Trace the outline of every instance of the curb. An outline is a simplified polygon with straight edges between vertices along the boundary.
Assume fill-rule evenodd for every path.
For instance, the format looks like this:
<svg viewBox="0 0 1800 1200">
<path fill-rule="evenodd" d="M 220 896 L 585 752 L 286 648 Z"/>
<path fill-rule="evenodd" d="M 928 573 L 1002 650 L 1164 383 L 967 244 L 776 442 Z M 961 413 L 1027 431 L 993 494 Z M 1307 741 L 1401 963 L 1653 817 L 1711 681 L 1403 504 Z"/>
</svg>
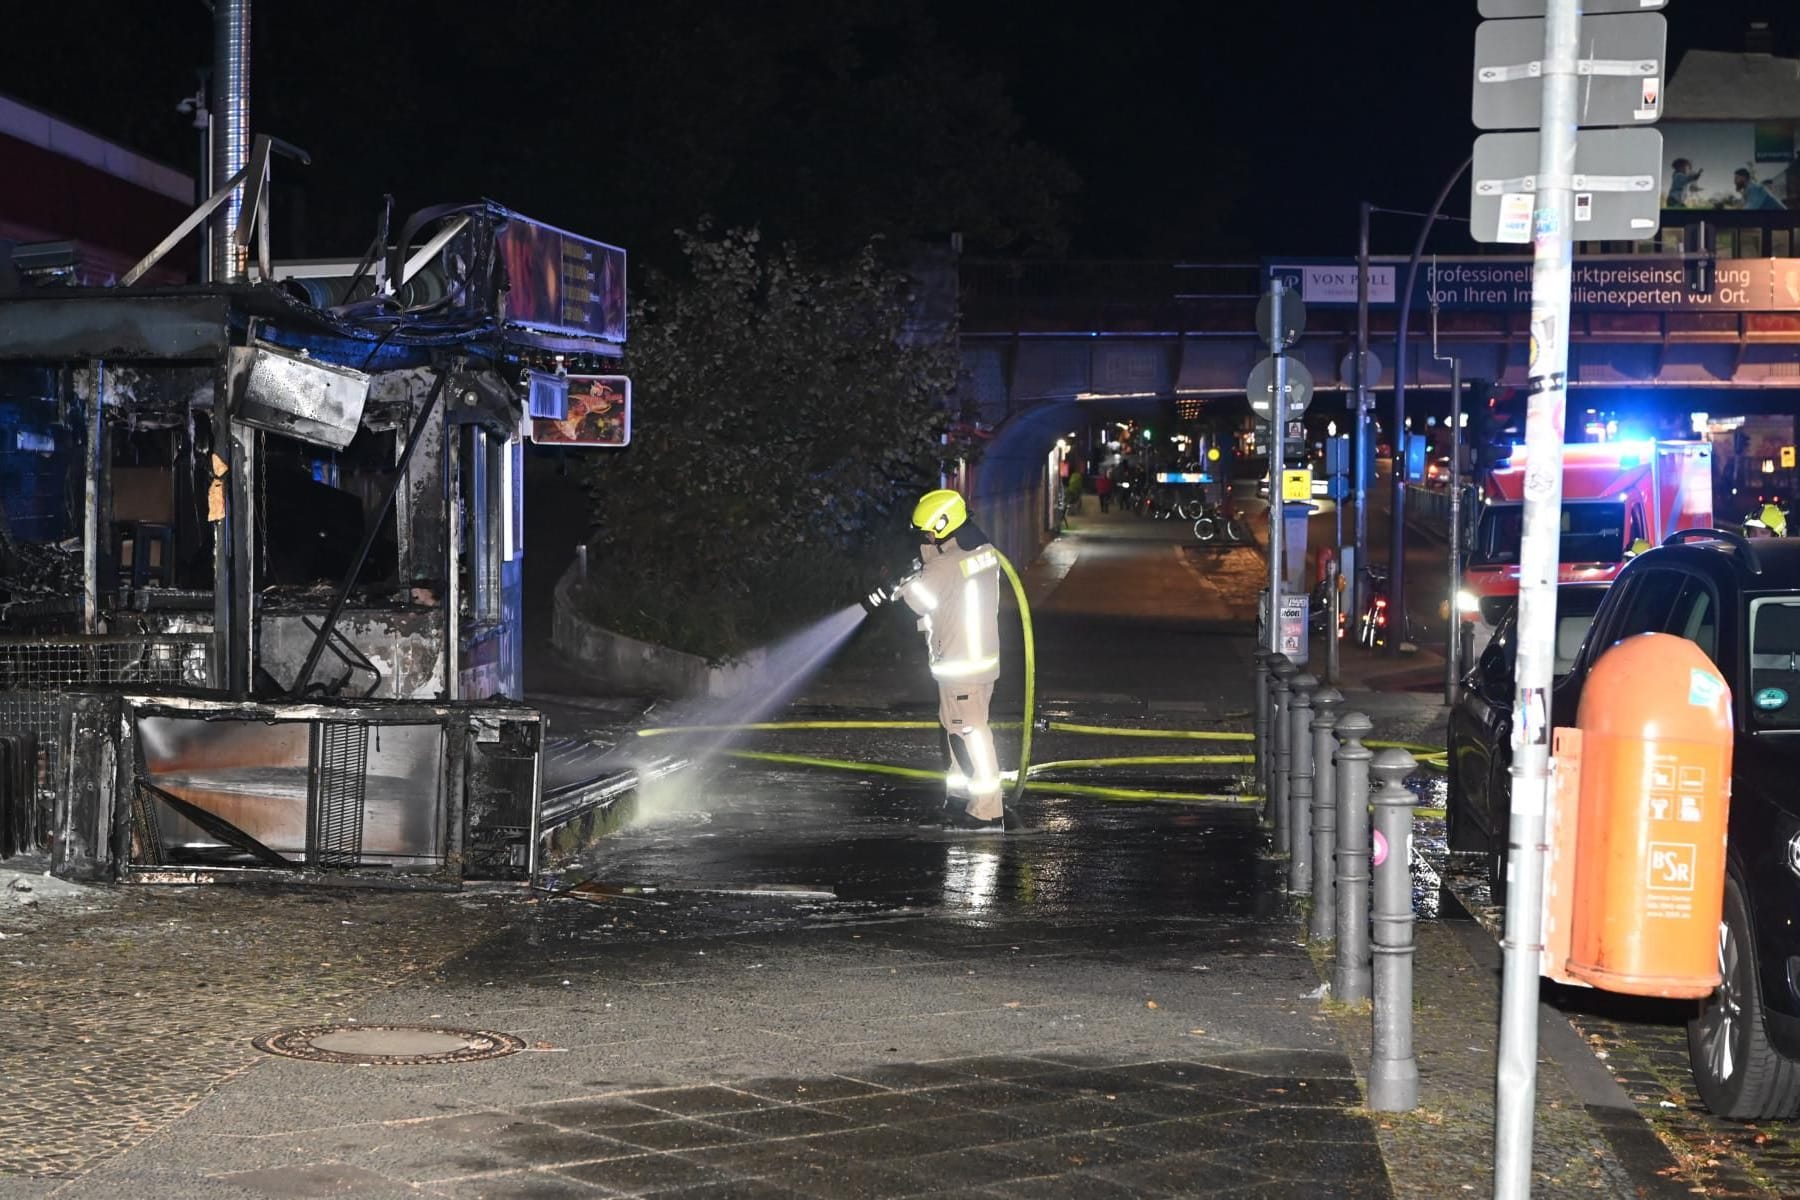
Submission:
<svg viewBox="0 0 1800 1200">
<path fill-rule="evenodd" d="M 1634 1185 L 1634 1195 L 1644 1200 L 1674 1200 L 1694 1195 L 1680 1163 L 1603 1062 L 1599 1060 L 1565 1017 L 1548 1003 L 1539 1002 L 1539 1059 L 1555 1064 L 1582 1103 L 1586 1112 Z M 1443 893 L 1458 915 L 1445 914 L 1444 920 L 1477 965 L 1498 974 L 1503 964 L 1502 952 L 1487 929 L 1471 914 L 1452 890 Z"/>
</svg>

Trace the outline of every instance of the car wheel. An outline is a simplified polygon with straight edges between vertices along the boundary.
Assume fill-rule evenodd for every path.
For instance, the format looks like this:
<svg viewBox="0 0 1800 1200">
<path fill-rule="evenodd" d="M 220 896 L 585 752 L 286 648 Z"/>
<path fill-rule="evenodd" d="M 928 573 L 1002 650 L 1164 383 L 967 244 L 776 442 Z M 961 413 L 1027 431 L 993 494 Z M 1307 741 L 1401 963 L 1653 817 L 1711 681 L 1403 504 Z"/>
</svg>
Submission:
<svg viewBox="0 0 1800 1200">
<path fill-rule="evenodd" d="M 1483 848 L 1487 853 L 1491 901 L 1498 906 L 1505 906 L 1508 892 L 1507 870 L 1509 850 L 1511 799 L 1511 777 L 1509 765 L 1497 762 L 1490 772 L 1489 786 L 1490 808 L 1489 816 L 1494 825 Z"/>
<path fill-rule="evenodd" d="M 1753 937 L 1742 892 L 1735 876 L 1727 875 L 1718 944 L 1721 984 L 1688 1023 L 1689 1062 L 1702 1100 L 1715 1115 L 1740 1120 L 1788 1118 L 1800 1110 L 1800 1064 L 1777 1053 L 1767 1037 L 1760 994 Z"/>
<path fill-rule="evenodd" d="M 1449 769 L 1447 780 L 1446 811 L 1446 841 L 1448 850 L 1466 852 L 1486 851 L 1489 847 L 1492 839 L 1487 836 L 1467 810 L 1468 803 L 1458 767 L 1456 743 L 1452 739 L 1447 748 L 1447 762 Z"/>
</svg>

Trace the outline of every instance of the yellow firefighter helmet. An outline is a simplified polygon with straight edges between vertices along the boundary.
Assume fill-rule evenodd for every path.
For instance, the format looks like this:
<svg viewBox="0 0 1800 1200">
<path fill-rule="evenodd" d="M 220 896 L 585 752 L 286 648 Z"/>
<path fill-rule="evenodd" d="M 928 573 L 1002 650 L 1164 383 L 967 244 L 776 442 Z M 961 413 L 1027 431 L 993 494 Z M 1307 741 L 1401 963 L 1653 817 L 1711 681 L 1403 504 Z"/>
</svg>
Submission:
<svg viewBox="0 0 1800 1200">
<path fill-rule="evenodd" d="M 938 489 L 925 494 L 914 508 L 911 524 L 917 530 L 928 533 L 938 540 L 946 538 L 966 522 L 968 515 L 966 503 L 958 492 L 948 489 Z"/>
</svg>

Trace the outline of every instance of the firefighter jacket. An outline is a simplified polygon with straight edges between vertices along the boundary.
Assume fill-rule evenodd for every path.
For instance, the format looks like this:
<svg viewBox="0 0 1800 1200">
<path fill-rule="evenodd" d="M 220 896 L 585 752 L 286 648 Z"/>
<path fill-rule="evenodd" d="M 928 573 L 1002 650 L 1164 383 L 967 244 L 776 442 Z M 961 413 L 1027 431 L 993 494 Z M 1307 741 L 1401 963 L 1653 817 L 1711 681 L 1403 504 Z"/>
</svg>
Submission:
<svg viewBox="0 0 1800 1200">
<path fill-rule="evenodd" d="M 922 569 L 900 589 L 903 601 L 920 617 L 919 628 L 926 634 L 931 672 L 940 682 L 994 683 L 999 677 L 998 617 L 999 555 L 986 536 L 968 522 L 946 540 L 922 548 Z"/>
</svg>

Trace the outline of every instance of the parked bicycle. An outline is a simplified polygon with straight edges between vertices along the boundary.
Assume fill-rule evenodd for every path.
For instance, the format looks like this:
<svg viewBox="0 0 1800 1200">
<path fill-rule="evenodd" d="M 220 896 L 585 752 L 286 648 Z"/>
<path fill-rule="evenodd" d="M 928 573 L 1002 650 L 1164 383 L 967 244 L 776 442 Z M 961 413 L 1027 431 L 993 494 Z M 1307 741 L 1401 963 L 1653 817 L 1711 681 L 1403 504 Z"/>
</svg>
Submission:
<svg viewBox="0 0 1800 1200">
<path fill-rule="evenodd" d="M 1225 514 L 1213 505 L 1200 501 L 1200 510 L 1194 520 L 1193 530 L 1196 540 L 1203 544 L 1213 544 L 1234 545 L 1247 543 L 1250 539 L 1249 531 L 1240 518 Z"/>
</svg>

